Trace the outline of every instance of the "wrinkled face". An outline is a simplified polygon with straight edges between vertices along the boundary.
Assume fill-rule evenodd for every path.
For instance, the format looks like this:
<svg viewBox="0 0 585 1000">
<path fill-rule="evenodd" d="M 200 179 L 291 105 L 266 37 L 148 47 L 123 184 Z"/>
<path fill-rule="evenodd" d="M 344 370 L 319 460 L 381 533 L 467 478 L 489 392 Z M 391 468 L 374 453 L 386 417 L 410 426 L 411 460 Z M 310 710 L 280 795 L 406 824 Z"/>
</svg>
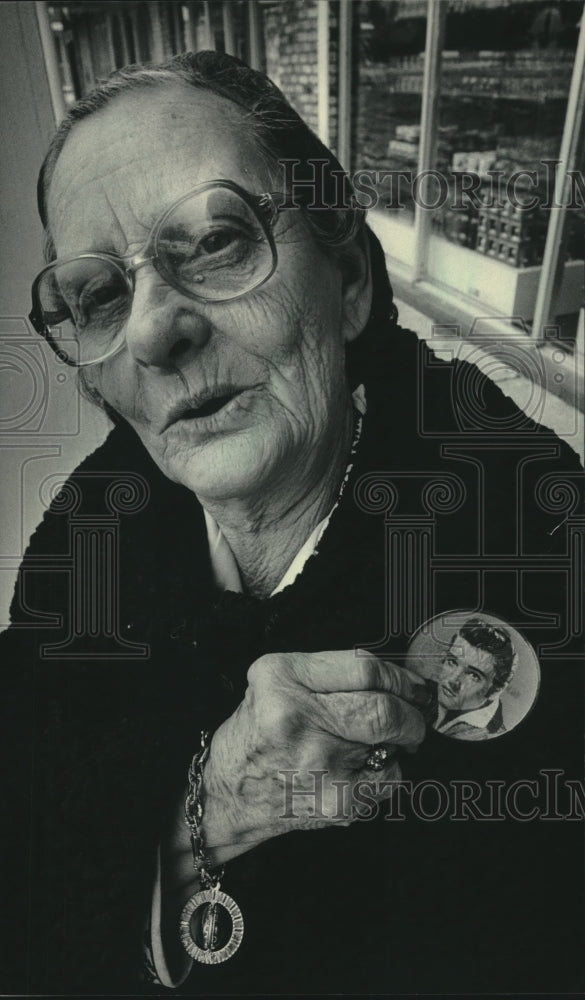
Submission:
<svg viewBox="0 0 585 1000">
<path fill-rule="evenodd" d="M 169 477 L 193 489 L 201 499 L 246 498 L 310 478 L 324 463 L 348 417 L 349 395 L 344 375 L 345 344 L 360 332 L 347 317 L 341 268 L 316 245 L 300 212 L 280 212 L 273 230 L 278 254 L 278 268 L 266 284 L 233 302 L 199 303 L 170 287 L 149 263 L 137 271 L 132 309 L 127 322 L 125 347 L 115 357 L 86 370 L 89 383 L 134 427 L 154 460 Z M 95 250 L 127 255 L 141 250 L 156 218 L 174 201 L 200 183 L 214 179 L 230 179 L 254 195 L 275 189 L 268 167 L 245 128 L 241 112 L 230 102 L 179 84 L 124 93 L 104 109 L 75 126 L 58 159 L 48 198 L 50 225 L 59 257 Z"/>
<path fill-rule="evenodd" d="M 473 646 L 464 638 L 457 634 L 441 661 L 438 679 L 438 701 L 446 710 L 459 711 L 468 711 L 481 706 L 488 698 L 495 674 L 492 654 L 486 651 Z"/>
</svg>

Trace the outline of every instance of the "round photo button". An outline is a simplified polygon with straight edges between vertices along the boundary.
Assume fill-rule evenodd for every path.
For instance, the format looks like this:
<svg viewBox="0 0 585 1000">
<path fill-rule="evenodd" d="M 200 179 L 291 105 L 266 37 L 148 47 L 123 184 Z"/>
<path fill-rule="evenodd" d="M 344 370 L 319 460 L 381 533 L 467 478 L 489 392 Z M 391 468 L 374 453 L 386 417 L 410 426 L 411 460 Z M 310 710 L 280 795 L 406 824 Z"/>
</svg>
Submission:
<svg viewBox="0 0 585 1000">
<path fill-rule="evenodd" d="M 540 670 L 537 656 L 529 642 L 513 627 L 492 613 L 458 610 L 444 613 L 426 622 L 415 634 L 409 646 L 407 666 L 425 679 L 436 695 L 436 710 L 430 724 L 439 733 L 450 738 L 469 741 L 489 740 L 503 735 L 515 728 L 525 717 L 535 703 L 540 683 Z"/>
</svg>

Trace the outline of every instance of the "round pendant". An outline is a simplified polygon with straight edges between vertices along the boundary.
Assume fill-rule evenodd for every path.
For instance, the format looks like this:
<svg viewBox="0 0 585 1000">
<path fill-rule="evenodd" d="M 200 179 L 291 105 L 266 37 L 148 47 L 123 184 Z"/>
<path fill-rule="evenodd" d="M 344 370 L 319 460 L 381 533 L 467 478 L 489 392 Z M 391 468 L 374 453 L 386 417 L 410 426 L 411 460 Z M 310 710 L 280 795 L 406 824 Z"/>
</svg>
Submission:
<svg viewBox="0 0 585 1000">
<path fill-rule="evenodd" d="M 183 945 L 191 958 L 206 964 L 219 964 L 229 959 L 237 950 L 243 938 L 244 924 L 241 912 L 236 902 L 225 893 L 216 888 L 201 891 L 192 896 L 183 909 L 180 921 L 180 934 Z M 225 928 L 226 922 L 231 923 L 231 930 Z M 196 920 L 197 926 L 193 927 Z"/>
</svg>

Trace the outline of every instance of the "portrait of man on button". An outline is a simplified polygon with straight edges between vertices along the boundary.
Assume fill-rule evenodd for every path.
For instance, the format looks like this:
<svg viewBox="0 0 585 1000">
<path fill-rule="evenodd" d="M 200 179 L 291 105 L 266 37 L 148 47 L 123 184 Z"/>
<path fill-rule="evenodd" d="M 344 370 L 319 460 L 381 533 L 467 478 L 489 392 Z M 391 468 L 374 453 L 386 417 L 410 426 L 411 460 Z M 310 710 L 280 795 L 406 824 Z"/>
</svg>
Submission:
<svg viewBox="0 0 585 1000">
<path fill-rule="evenodd" d="M 536 699 L 539 677 L 538 661 L 533 649 L 512 627 L 501 624 L 490 615 L 455 612 L 422 627 L 412 641 L 409 652 L 409 666 L 426 679 L 428 685 L 436 691 L 436 715 L 431 724 L 438 733 L 458 740 L 475 741 L 487 740 L 507 734 L 524 718 Z"/>
</svg>

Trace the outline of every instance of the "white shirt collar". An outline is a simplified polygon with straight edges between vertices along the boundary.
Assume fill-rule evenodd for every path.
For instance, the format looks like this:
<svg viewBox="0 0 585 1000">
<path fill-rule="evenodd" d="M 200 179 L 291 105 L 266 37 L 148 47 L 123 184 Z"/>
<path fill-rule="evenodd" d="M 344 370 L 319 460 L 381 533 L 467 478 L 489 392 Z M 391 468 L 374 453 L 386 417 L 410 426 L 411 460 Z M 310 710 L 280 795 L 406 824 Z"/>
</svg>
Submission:
<svg viewBox="0 0 585 1000">
<path fill-rule="evenodd" d="M 223 591 L 228 590 L 238 593 L 244 592 L 238 567 L 232 551 L 219 526 L 213 517 L 204 511 L 208 537 L 211 564 L 214 581 L 218 589 Z M 314 552 L 329 521 L 331 514 L 329 514 L 315 528 L 295 556 L 278 585 L 272 592 L 270 596 L 274 596 L 293 582 L 304 567 L 307 560 Z"/>
<path fill-rule="evenodd" d="M 447 711 L 443 706 L 439 705 L 439 712 L 435 728 L 444 733 L 448 732 L 450 728 L 456 727 L 459 723 L 463 722 L 470 726 L 478 728 L 486 728 L 495 715 L 500 703 L 500 698 L 498 694 L 483 705 L 473 710 L 463 712 L 452 718 L 447 722 L 443 722 Z"/>
</svg>

